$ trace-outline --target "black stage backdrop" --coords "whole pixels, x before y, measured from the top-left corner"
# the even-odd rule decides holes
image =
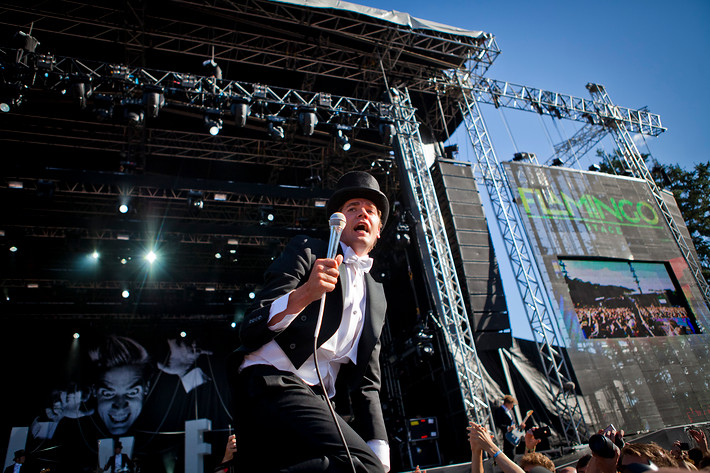
[[[228,321],[196,321],[156,320],[151,322],[125,321],[28,320],[8,316],[3,325],[7,339],[3,346],[2,357],[6,366],[6,409],[2,416],[3,447],[7,448],[11,427],[29,427],[27,446],[29,457],[37,468],[60,472],[92,471],[104,466],[106,454],[113,454],[113,440],[122,439],[124,451],[134,458],[142,471],[176,473],[184,471],[184,442],[185,420],[210,419],[212,430],[204,433],[204,442],[211,444],[212,454],[205,457],[205,471],[209,471],[222,460],[231,425],[229,409],[230,396],[226,379],[225,359],[235,343],[235,334]],[[99,444],[103,454],[99,457]]]

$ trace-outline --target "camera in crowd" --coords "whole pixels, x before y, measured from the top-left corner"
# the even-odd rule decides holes
[[[533,437],[537,439],[544,439],[550,437],[551,433],[550,428],[547,426],[541,426],[539,427],[534,427],[531,429],[533,434]]]

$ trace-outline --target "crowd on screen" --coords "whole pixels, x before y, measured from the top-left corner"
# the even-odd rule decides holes
[[[683,335],[694,333],[693,327],[685,308],[672,306],[608,307],[592,306],[594,307],[579,307],[575,308],[585,338],[615,338],[638,337],[670,336]]]

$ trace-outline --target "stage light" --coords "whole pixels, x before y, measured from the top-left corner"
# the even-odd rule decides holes
[[[143,123],[144,119],[144,113],[142,99],[127,99],[122,99],[121,104],[124,110],[124,117],[130,126],[139,126]]]
[[[82,110],[86,108],[87,104],[87,98],[91,96],[92,89],[91,88],[91,79],[89,76],[77,74],[71,77],[71,87],[72,95]]]
[[[185,331],[181,331],[180,333],[180,337],[182,338],[186,338],[187,337],[187,333]]]
[[[80,338],[80,334],[77,332],[76,331],[73,335],[74,340],[75,339],[79,339]]]
[[[593,164],[589,166],[588,170],[590,171],[597,172],[601,172],[601,168],[599,164]]]
[[[18,83],[11,84],[9,83],[0,84],[0,111],[6,113],[11,111],[12,109],[20,106],[23,98],[21,93],[23,86]]]
[[[214,136],[218,135],[222,128],[223,123],[220,117],[209,115],[205,115],[204,122],[206,127],[211,135]]]
[[[189,210],[193,212],[199,212],[204,206],[204,197],[201,191],[190,190],[187,194],[187,205]]]
[[[316,113],[316,109],[311,107],[304,107],[298,110],[298,118],[301,130],[303,135],[308,136],[314,135],[315,128],[318,123],[318,119]]]
[[[232,99],[231,110],[234,117],[234,121],[236,126],[241,127],[245,126],[247,121],[247,117],[250,115],[251,111],[248,98],[237,96],[233,96]]]
[[[98,252],[95,249],[91,255],[92,259],[97,260],[98,260],[100,256]]]
[[[18,247],[13,245],[14,246],[10,246],[9,249],[10,252],[15,253],[18,251]]]
[[[129,209],[129,206],[125,203],[121,203],[118,207],[118,211],[122,214],[124,214],[128,213]]]
[[[250,291],[248,295],[249,299],[253,300],[254,298],[255,300],[256,295],[254,291]]]
[[[215,79],[222,80],[222,73],[221,69],[217,63],[212,59],[206,59],[202,64],[204,72],[204,77],[214,77]]]
[[[227,201],[227,194],[221,193],[216,193],[213,195],[213,199],[216,201]]]
[[[130,291],[126,289],[124,289],[121,294],[122,298],[127,299],[130,297]]]
[[[261,209],[260,210],[260,225],[268,225],[274,222],[275,218],[274,214],[273,213],[273,209],[269,207],[265,207]]]
[[[565,163],[559,158],[554,158],[551,163],[552,166],[561,166]]]
[[[518,152],[513,154],[513,161],[518,162],[527,160],[531,161],[537,158],[536,157],[535,154],[526,152]]]
[[[126,265],[128,263],[129,259],[130,258],[120,258],[120,260],[119,260],[122,265]]]
[[[391,146],[393,142],[394,137],[396,134],[396,129],[393,121],[389,119],[381,119],[379,126],[379,131],[382,141],[383,145]]]
[[[237,326],[236,322],[231,322],[230,326],[232,327],[230,328],[236,328],[236,324]]]
[[[165,103],[164,93],[162,88],[157,86],[146,86],[143,93],[143,102],[145,107],[146,113],[149,118],[157,118],[161,109]]]
[[[222,257],[221,253],[220,252],[216,252],[218,253],[214,253],[216,254],[214,255],[215,259],[221,259]]]
[[[24,185],[22,181],[8,181],[8,188],[17,189],[23,189]]]
[[[344,133],[342,129],[338,129],[336,135],[336,142],[340,148],[344,151],[349,151],[351,147],[351,143],[349,141],[348,137]]]
[[[157,259],[157,255],[152,251],[150,251],[145,255],[144,259],[150,264],[153,264],[156,260]]]
[[[285,133],[283,127],[279,126],[277,120],[270,119],[267,126],[270,137],[275,140],[283,140],[285,137]]]

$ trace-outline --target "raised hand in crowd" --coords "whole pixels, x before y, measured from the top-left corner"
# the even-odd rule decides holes
[[[524,473],[524,470],[511,459],[506,456],[503,452],[493,441],[493,437],[485,426],[470,422],[468,429],[468,435],[472,454],[471,473],[483,473],[483,461],[482,456],[484,451],[488,454],[490,458],[493,458],[503,473]]]
[[[529,429],[525,434],[525,442],[526,452],[533,452],[541,441],[539,438],[535,438],[534,433],[534,429]]]
[[[704,431],[695,429],[688,429],[687,432],[688,436],[696,443],[697,447],[701,449],[704,455],[706,455],[710,452],[708,448],[708,444],[706,436]]]
[[[611,424],[605,429],[600,429],[596,435],[590,438],[590,448],[592,452],[592,457],[587,466],[586,473],[616,473],[617,467],[621,452],[620,447],[624,445],[623,440],[624,430],[618,430]]]

